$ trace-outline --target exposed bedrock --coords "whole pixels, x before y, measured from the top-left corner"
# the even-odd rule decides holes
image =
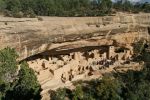
[[[35,72],[43,90],[41,93],[44,99],[49,90],[54,90],[60,87],[68,86],[72,86],[72,82],[81,79],[90,79],[98,77],[103,76],[104,73],[115,71],[125,71],[129,69],[133,69],[137,70],[141,68],[138,67],[144,65],[140,62],[133,62],[133,50],[132,43],[133,43],[141,39],[146,39],[148,42],[150,39],[150,14],[125,14],[121,15],[110,16],[100,17],[42,17],[43,21],[38,20],[38,18],[16,18],[0,17],[0,50],[8,46],[16,49],[19,54],[19,61],[25,59],[28,63],[30,68],[34,69]]]
[[[109,16],[101,17],[48,17],[42,17],[44,21],[40,21],[36,18],[15,18],[1,17],[0,20],[0,47],[1,49],[8,46],[11,47],[15,48],[18,52],[20,56],[19,55],[19,60],[22,60],[33,55],[34,55],[50,50],[55,51],[59,51],[63,50],[70,49],[92,46],[112,45],[116,45],[127,46],[142,38],[149,40],[150,28],[149,29],[150,23],[150,14],[139,14],[133,15],[126,14],[122,15]]]

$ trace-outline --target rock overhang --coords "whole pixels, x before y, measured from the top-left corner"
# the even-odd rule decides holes
[[[44,21],[39,21],[35,18],[31,19],[25,18],[17,19],[19,18],[12,18],[2,17],[0,20],[0,24],[1,34],[0,36],[1,40],[1,44],[0,49],[4,48],[8,46],[16,49],[19,54],[19,59],[17,60],[22,60],[28,57],[44,52],[48,50],[57,49],[61,50],[66,49],[80,48],[88,46],[114,45],[125,45],[133,43],[137,40],[141,38],[145,38],[145,39],[149,40],[148,28],[150,25],[150,14],[136,14],[128,15],[130,14],[127,14],[123,15],[108,16],[102,17],[66,17],[68,18],[62,17],[42,17]],[[7,23],[7,25],[4,24]]]

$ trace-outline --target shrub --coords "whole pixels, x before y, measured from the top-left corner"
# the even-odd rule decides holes
[[[12,17],[13,16],[11,11],[5,10],[4,12],[4,16],[7,17]]]
[[[67,95],[66,90],[68,89],[65,88],[63,89],[58,89],[57,92],[51,91],[50,90],[51,100],[65,100],[66,95],[67,97],[66,93]]]
[[[10,82],[15,78],[12,78],[16,76],[15,75],[17,68],[17,61],[16,60],[18,56],[14,49],[8,48],[6,48],[0,51],[0,63],[1,61],[0,66],[0,79],[3,79],[1,80],[7,83]]]
[[[18,74],[18,65],[19,65],[17,61],[16,60],[18,56],[18,55],[15,50],[7,47],[7,48],[0,50],[0,100],[29,100],[33,99],[36,100],[40,100],[40,93],[41,89],[36,77],[33,70],[29,68],[28,64],[25,62],[21,63],[21,68]]]
[[[14,49],[9,48],[5,48],[5,49],[0,50],[0,93],[1,97],[0,99],[3,97],[5,97],[6,92],[11,89],[10,83],[12,83],[17,77],[16,73],[17,69],[17,64],[16,60],[18,56]]]
[[[37,17],[36,16],[36,15],[32,9],[30,9],[24,12],[24,17],[33,18]]]
[[[24,16],[22,12],[21,11],[19,12],[15,12],[13,13],[13,17],[18,18],[22,18]]]
[[[21,67],[20,65],[21,68],[19,72],[19,78],[18,82],[13,89],[13,97],[11,97],[15,99],[13,100],[18,100],[16,99],[23,100],[29,100],[31,99],[36,100],[40,100],[40,93],[41,89],[36,77],[33,70],[29,68],[28,64],[25,62],[21,63]]]
[[[43,21],[43,18],[42,17],[38,17],[37,18],[39,21]]]

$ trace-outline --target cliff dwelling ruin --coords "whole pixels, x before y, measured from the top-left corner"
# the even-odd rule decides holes
[[[138,70],[143,64],[142,62],[133,62],[133,49],[132,45],[136,42],[141,39],[150,40],[149,34],[150,30],[149,26],[150,24],[150,14],[142,14],[138,15],[134,14],[126,14],[124,15],[120,15],[100,17],[70,17],[66,18],[62,17],[42,17],[44,21],[40,21],[36,18],[24,18],[18,19],[3,17],[0,19],[1,31],[0,37],[1,39],[1,49],[7,47],[15,48],[19,55],[18,61],[22,61],[26,60],[30,67],[34,70],[42,89],[42,96],[46,94],[50,90],[55,90],[61,87],[68,87],[72,86],[72,82],[79,80],[88,80],[101,77],[107,73],[121,71],[125,71],[129,69],[134,69]],[[7,25],[3,25],[6,23],[7,21]]]
[[[87,80],[102,77],[105,73],[109,72],[116,71],[116,68],[125,67],[125,65],[128,69],[128,67],[133,68],[133,67],[138,69],[141,64],[136,62],[132,62],[133,58],[132,59],[133,54],[133,50],[132,46],[127,47],[129,48],[120,47],[116,47],[112,45],[108,45],[110,46],[95,46],[66,50],[61,51],[57,51],[51,50],[29,58],[27,60],[30,67],[35,71],[38,78],[38,80],[42,86],[42,89],[44,89],[43,94],[49,90],[54,90],[58,88],[63,87],[71,86],[73,81],[82,80],[86,79]]]

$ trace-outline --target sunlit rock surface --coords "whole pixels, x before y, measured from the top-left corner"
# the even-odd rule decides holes
[[[7,47],[15,48],[19,55],[18,61],[26,60],[28,63],[30,68],[34,69],[35,72],[43,90],[42,92],[43,100],[48,100],[49,96],[47,94],[50,89],[54,90],[61,87],[65,87],[72,86],[72,82],[80,79],[84,80],[89,80],[95,78],[101,77],[106,73],[119,71],[120,72],[128,70],[128,69],[139,70],[142,68],[143,62],[133,62],[133,49],[132,44],[136,42],[141,39],[145,39],[146,41],[150,41],[150,14],[117,14],[119,15],[100,17],[40,17],[43,19],[42,21],[37,18],[16,18],[0,17],[0,49]],[[117,52],[120,47],[121,51]]]
[[[136,41],[141,38],[145,38],[148,39],[148,28],[150,24],[150,14],[137,14],[133,15],[125,14],[123,15],[108,16],[102,17],[49,17],[42,17],[44,21],[40,21],[36,18],[16,18],[0,17],[0,47],[1,49],[8,46],[15,48],[18,52],[20,56],[19,55],[19,60],[21,60],[36,54],[41,53],[48,50],[65,49],[75,48],[87,46],[111,45],[114,44],[121,45],[125,45],[130,44]]]

